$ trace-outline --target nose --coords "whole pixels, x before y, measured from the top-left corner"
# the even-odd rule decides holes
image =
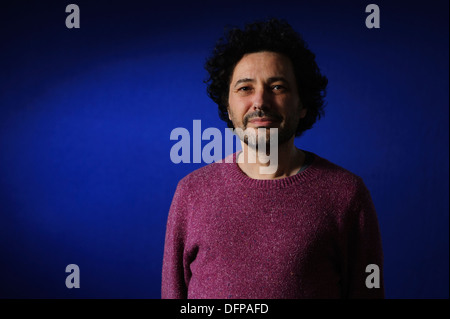
[[[268,91],[264,88],[262,87],[257,89],[256,88],[252,101],[252,106],[254,110],[259,109],[266,109],[270,107],[270,95]]]

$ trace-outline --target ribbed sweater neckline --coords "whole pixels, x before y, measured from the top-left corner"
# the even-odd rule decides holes
[[[318,175],[321,158],[312,152],[314,158],[310,166],[304,170],[294,175],[278,179],[254,179],[246,175],[241,169],[238,164],[236,159],[239,152],[234,153],[229,155],[232,159],[232,163],[228,162],[230,166],[228,172],[227,170],[226,175],[230,177],[234,183],[238,182],[245,187],[263,189],[275,189],[284,188],[299,184],[304,183],[313,179]]]

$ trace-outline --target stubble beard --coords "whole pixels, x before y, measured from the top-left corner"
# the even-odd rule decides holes
[[[239,139],[255,151],[261,149],[266,150],[266,154],[270,149],[270,142],[277,143],[278,147],[284,144],[294,136],[299,122],[295,120],[298,116],[294,115],[286,120],[279,114],[264,110],[259,109],[245,116],[242,121],[236,121],[231,115],[231,120],[235,129],[235,132]],[[252,127],[248,127],[248,124],[251,119],[256,117],[269,117],[279,122],[280,124],[277,130],[273,130],[269,127],[260,127],[266,129],[264,134],[258,134],[258,128]]]
[[[249,127],[245,125],[239,126],[240,130],[235,130],[240,140],[244,142],[249,147],[256,151],[260,149],[266,150],[267,153],[270,149],[270,142],[277,143],[279,147],[284,144],[292,138],[295,134],[296,126],[292,123],[281,123],[281,125],[278,129],[276,134],[273,129],[269,127],[265,127],[265,134],[258,134],[263,132],[258,132],[259,128]]]

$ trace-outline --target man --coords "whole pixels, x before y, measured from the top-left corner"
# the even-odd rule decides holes
[[[167,225],[162,277],[162,298],[262,298],[384,298],[382,271],[382,247],[377,217],[370,195],[361,178],[315,154],[295,147],[294,138],[311,127],[322,114],[327,80],[320,72],[313,54],[299,35],[286,22],[273,20],[246,25],[245,30],[233,29],[217,44],[206,66],[210,76],[207,82],[209,96],[218,104],[221,118],[227,122],[229,127],[236,129],[241,140],[242,152],[230,155],[224,162],[211,164],[194,171],[179,182],[170,209]],[[249,154],[258,154],[264,143],[269,144],[272,132],[278,133],[277,166],[271,173],[262,173],[261,168],[271,164],[256,156],[256,161],[249,161]],[[266,148],[265,155],[273,151]]]

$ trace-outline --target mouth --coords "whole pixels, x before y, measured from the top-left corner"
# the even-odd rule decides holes
[[[265,117],[256,117],[258,118],[253,118],[248,121],[249,124],[250,122],[253,126],[260,127],[269,127],[274,125],[278,123],[280,121],[278,120],[273,118]]]

